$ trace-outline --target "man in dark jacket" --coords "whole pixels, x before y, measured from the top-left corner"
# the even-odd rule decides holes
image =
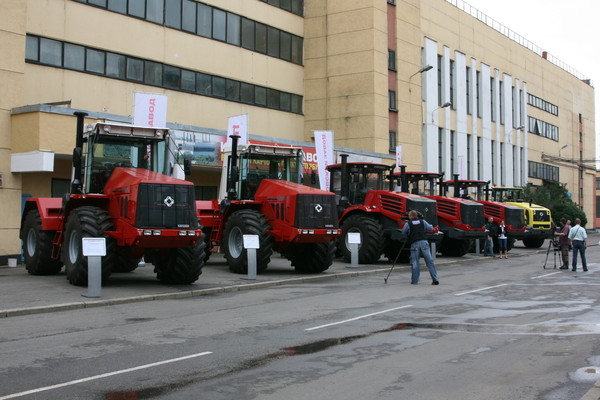
[[[439,280],[432,256],[429,244],[426,239],[425,232],[433,230],[433,226],[423,219],[420,219],[417,211],[411,210],[409,213],[409,221],[402,227],[402,232],[408,235],[408,239],[411,246],[411,284],[418,284],[420,273],[419,261],[422,254],[432,279],[432,285],[439,285]]]

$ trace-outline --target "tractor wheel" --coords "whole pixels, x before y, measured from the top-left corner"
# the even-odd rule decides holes
[[[319,273],[325,271],[332,265],[336,249],[335,242],[328,242],[326,243],[301,243],[291,246],[286,255],[286,256],[290,261],[296,272],[303,273]]]
[[[246,234],[258,235],[260,248],[256,250],[257,264],[257,273],[263,272],[269,264],[272,253],[273,237],[267,232],[270,228],[267,221],[262,214],[254,210],[240,210],[233,213],[227,221],[225,227],[222,247],[231,272],[242,274],[246,274],[248,269],[247,256],[247,252],[243,247],[243,235]]]
[[[544,243],[545,239],[541,238],[543,239],[525,239],[523,240],[523,244],[528,248],[540,248]]]
[[[405,264],[410,262],[410,244],[407,242],[404,246],[401,242],[395,241],[388,241],[388,242],[384,250],[384,255],[390,263],[401,263]],[[401,248],[403,250],[400,252]]]
[[[347,218],[341,225],[342,230],[342,234],[338,240],[337,245],[342,254],[345,262],[351,262],[351,253],[350,246],[348,242],[348,233],[361,233],[361,242],[358,253],[359,257],[358,263],[363,264],[369,264],[376,263],[379,259],[383,251],[384,242],[383,229],[380,223],[374,218],[363,215],[354,215]]]
[[[33,275],[53,275],[59,273],[62,268],[62,262],[51,258],[54,231],[46,231],[42,230],[41,218],[38,210],[36,209],[31,211],[26,215],[20,237],[22,242],[23,253],[25,257],[25,265],[28,272]]]
[[[176,284],[190,284],[196,281],[202,273],[202,269],[204,265],[205,253],[204,255],[206,245],[202,237],[195,245],[182,248],[162,249],[151,258],[155,267],[155,271],[159,280],[165,283]]]
[[[473,244],[471,239],[456,239],[444,238],[441,243],[439,252],[444,256],[455,257],[461,257],[465,255],[469,251]]]
[[[105,210],[97,207],[87,206],[83,206],[72,211],[67,220],[65,229],[64,240],[61,251],[61,257],[66,269],[67,278],[71,284],[81,286],[86,286],[88,282],[88,265],[87,258],[82,255],[82,237],[104,237],[106,241],[106,256],[102,257],[101,268],[102,283],[106,282],[110,274],[116,258],[115,253],[116,241],[104,233],[113,229],[113,225],[110,217]]]
[[[117,254],[115,258],[115,263],[111,269],[111,272],[118,273],[128,273],[133,271],[137,268],[139,263],[142,260],[139,258],[132,258],[125,255]]]
[[[203,234],[205,245],[205,252],[204,261],[205,263],[209,260],[212,253],[212,247],[210,242],[211,232],[212,230],[207,228],[205,231],[203,228]]]

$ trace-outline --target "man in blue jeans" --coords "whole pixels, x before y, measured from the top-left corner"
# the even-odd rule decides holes
[[[585,229],[580,225],[581,221],[578,217],[575,221],[575,226],[571,228],[569,232],[568,237],[571,241],[573,248],[572,271],[576,271],[577,267],[577,255],[578,251],[581,255],[581,259],[583,268],[583,271],[588,271],[586,259],[585,250],[587,246],[587,234]]]
[[[432,279],[432,285],[439,285],[439,280],[432,256],[429,244],[424,233],[433,229],[432,225],[423,219],[420,219],[417,211],[411,210],[409,213],[409,221],[402,227],[402,232],[408,235],[408,239],[411,246],[411,264],[412,268],[411,279],[411,284],[418,284],[420,273],[419,261],[422,254]]]

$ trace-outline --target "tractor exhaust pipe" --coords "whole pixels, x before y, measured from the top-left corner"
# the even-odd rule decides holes
[[[459,176],[459,174],[453,174],[454,184],[454,197],[460,197],[459,184],[458,180]]]
[[[401,182],[401,192],[408,193],[409,193],[408,182],[408,178],[406,172],[406,165],[402,165],[400,166],[401,174],[400,178]]]
[[[348,154],[341,154],[341,184],[340,201],[343,203],[344,200],[348,201],[349,191],[349,173],[348,169],[347,160],[349,156]],[[333,179],[330,179],[331,184],[333,185]]]
[[[237,149],[238,145],[239,135],[232,135],[228,136],[232,139],[231,146],[231,153],[229,166],[228,170],[227,189],[227,199],[231,201],[237,199],[237,192],[235,188],[237,183],[239,179],[239,169],[237,164],[238,160]]]
[[[77,117],[76,136],[76,145],[73,151],[73,179],[71,185],[71,193],[74,194],[82,193],[82,152],[83,142],[84,120],[88,114],[84,112],[76,112],[73,114]]]

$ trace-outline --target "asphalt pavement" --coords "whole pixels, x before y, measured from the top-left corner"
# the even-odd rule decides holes
[[[0,266],[0,319],[10,317],[96,307],[111,306],[125,303],[213,295],[218,293],[257,289],[270,286],[299,284],[316,281],[349,278],[372,274],[380,275],[383,282],[393,265],[383,258],[378,263],[351,268],[350,264],[337,258],[329,269],[319,274],[308,275],[295,273],[288,260],[274,255],[266,271],[253,280],[247,279],[247,276],[230,273],[223,256],[213,254],[204,267],[202,275],[193,285],[167,285],[158,281],[151,264],[141,265],[131,273],[113,273],[108,281],[101,289],[100,298],[88,298],[88,288],[69,285],[64,272],[51,276],[30,276],[23,265],[19,264],[15,267]],[[509,258],[517,258],[537,254],[540,271],[545,266],[548,271],[560,267],[560,255],[552,250],[547,240],[543,247],[536,249],[525,248],[519,241],[509,253]],[[506,261],[498,258],[484,257],[480,254],[470,253],[462,257],[437,257],[436,262],[442,286],[444,282],[444,271],[455,265],[469,263],[475,268],[485,268],[486,263],[497,263]],[[387,283],[397,285],[410,284],[410,266],[406,263],[395,265]],[[600,400],[600,381],[598,381],[581,400]],[[589,233],[588,243],[591,247],[599,244],[600,233]],[[429,284],[429,275],[421,259],[421,284]],[[588,263],[595,262],[588,258]]]

